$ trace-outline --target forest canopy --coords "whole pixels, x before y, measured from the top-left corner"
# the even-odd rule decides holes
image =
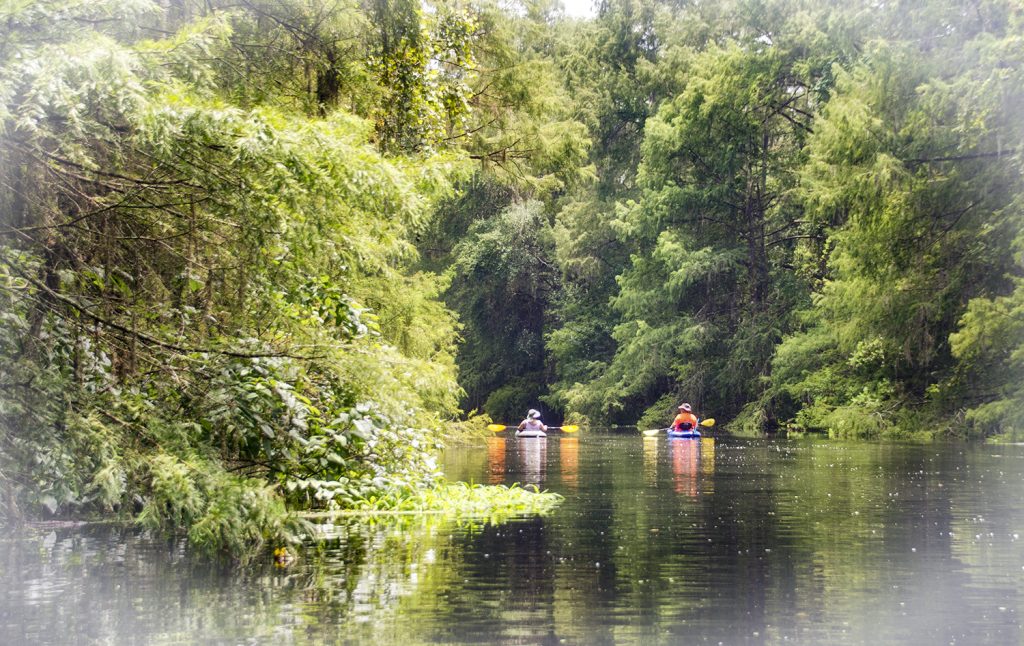
[[[27,0],[0,4],[0,479],[2,517],[117,512],[163,532],[184,529],[196,543],[228,551],[291,532],[287,508],[348,507],[409,496],[440,482],[436,453],[476,412],[513,424],[530,407],[550,417],[600,424],[667,424],[681,400],[726,422],[732,432],[811,431],[846,436],[989,435],[1024,431],[1024,121],[1024,9],[1010,0],[872,3],[741,0],[718,2],[607,0],[590,20],[568,19],[557,2],[362,0]]]

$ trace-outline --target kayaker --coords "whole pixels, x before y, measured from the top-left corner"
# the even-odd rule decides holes
[[[698,418],[693,414],[691,405],[687,403],[683,403],[678,408],[679,412],[675,418],[672,424],[671,430],[676,431],[688,431],[696,429],[698,422]]]
[[[518,432],[529,431],[541,431],[546,432],[549,428],[540,421],[541,413],[535,409],[530,409],[527,414],[527,417],[518,425],[517,430]]]

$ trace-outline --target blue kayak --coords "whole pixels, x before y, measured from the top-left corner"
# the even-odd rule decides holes
[[[699,430],[694,429],[690,430],[684,430],[680,431],[668,430],[667,434],[669,438],[690,439],[700,439],[701,437]]]

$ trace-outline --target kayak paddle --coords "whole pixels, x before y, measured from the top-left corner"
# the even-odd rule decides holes
[[[642,431],[643,435],[647,436],[651,436],[656,435],[667,430],[667,429],[662,428],[660,429],[651,429]],[[714,426],[716,422],[714,418],[710,418],[708,419],[699,421],[697,426],[712,427]]]
[[[549,430],[559,429],[566,433],[576,433],[579,429],[579,425],[565,425],[563,426],[550,426],[546,428]],[[518,428],[514,426],[495,424],[490,424],[486,427],[491,431],[497,433],[509,428]]]

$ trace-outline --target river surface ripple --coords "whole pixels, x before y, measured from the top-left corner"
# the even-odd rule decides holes
[[[212,567],[189,557],[181,543],[154,540],[141,531],[126,528],[45,526],[0,540],[0,644],[461,644],[1024,644],[1024,446],[964,444],[913,445],[813,440],[756,440],[721,437],[699,441],[641,437],[635,432],[584,432],[541,440],[492,437],[486,446],[449,449],[443,462],[450,478],[482,483],[533,484],[566,497],[554,515],[500,524],[419,517],[324,527],[328,537],[287,568],[275,568],[270,558],[248,568]]]

